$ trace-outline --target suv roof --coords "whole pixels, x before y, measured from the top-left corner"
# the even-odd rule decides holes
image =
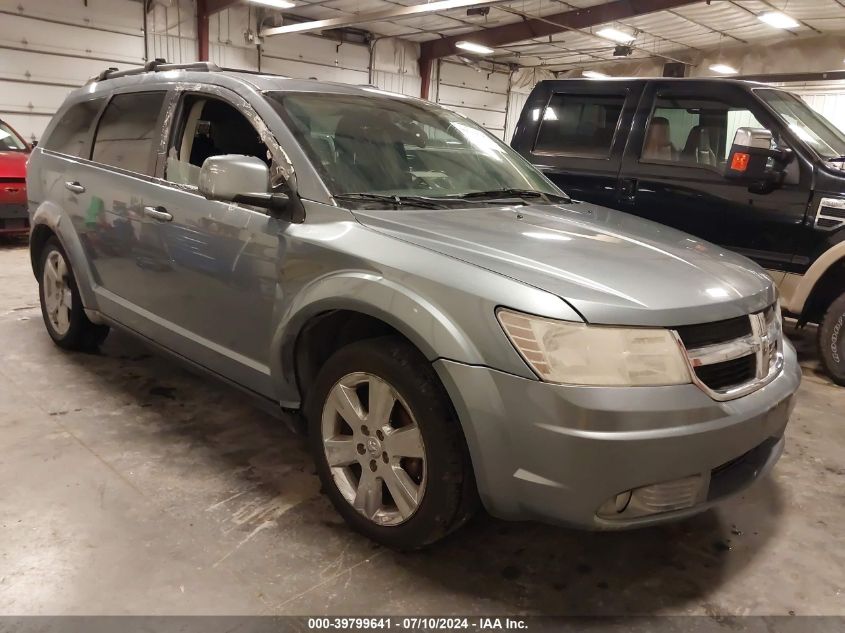
[[[101,92],[107,92],[121,87],[141,84],[149,88],[177,83],[193,83],[207,85],[216,85],[236,90],[239,85],[245,85],[257,91],[277,90],[330,92],[337,94],[371,94],[375,90],[382,94],[391,94],[372,85],[356,85],[307,79],[297,79],[266,72],[220,67],[211,62],[198,62],[186,64],[172,64],[163,59],[157,59],[142,66],[122,71],[112,67],[105,70],[88,80],[85,85],[72,93],[75,96],[83,94],[87,96]]]

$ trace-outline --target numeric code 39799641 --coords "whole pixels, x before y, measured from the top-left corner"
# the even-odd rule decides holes
[[[401,630],[465,630],[470,628],[469,618],[457,617],[404,617],[400,618],[380,617],[319,617],[307,619],[307,626],[309,630],[388,630],[392,629]]]

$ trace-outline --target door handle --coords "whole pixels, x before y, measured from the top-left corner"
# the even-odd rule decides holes
[[[76,181],[66,181],[65,184],[66,189],[74,193],[80,194],[85,192],[85,187]]]
[[[162,222],[167,222],[172,221],[173,217],[164,207],[146,206],[143,209],[146,216]]]
[[[623,201],[633,202],[636,197],[636,195],[638,188],[638,183],[637,179],[623,179],[620,184],[619,191]]]

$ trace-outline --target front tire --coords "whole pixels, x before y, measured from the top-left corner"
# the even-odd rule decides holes
[[[477,494],[464,437],[447,395],[430,364],[417,350],[398,337],[385,337],[353,343],[337,351],[322,367],[308,396],[306,407],[310,444],[324,491],[349,525],[371,539],[396,549],[416,549],[436,541],[461,525],[470,517],[477,504]]]
[[[43,319],[49,335],[58,346],[66,349],[80,351],[92,351],[102,343],[110,329],[106,326],[93,323],[86,317],[74,275],[65,251],[56,237],[51,237],[45,244],[41,252],[39,270],[39,296]]]
[[[821,322],[818,331],[818,343],[823,366],[835,383],[845,386],[845,292],[830,305]]]

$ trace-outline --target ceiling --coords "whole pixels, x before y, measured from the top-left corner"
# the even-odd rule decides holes
[[[763,44],[794,37],[845,33],[845,0],[711,0],[618,21],[609,25],[637,35],[632,53],[626,59],[661,58],[670,61],[701,52],[729,46]],[[607,0],[511,0],[489,4],[489,13],[485,16],[468,16],[466,9],[357,24],[355,28],[362,28],[381,36],[394,36],[417,42],[471,33],[479,30],[608,3]],[[613,61],[615,44],[593,34],[606,24],[579,30],[564,30],[552,36],[515,42],[497,47],[490,59],[528,66],[542,66],[561,71]],[[294,13],[299,17],[311,19],[327,19],[421,4],[418,0],[298,0]],[[770,26],[760,21],[756,16],[772,10],[782,11],[801,23],[798,27],[787,31]]]

